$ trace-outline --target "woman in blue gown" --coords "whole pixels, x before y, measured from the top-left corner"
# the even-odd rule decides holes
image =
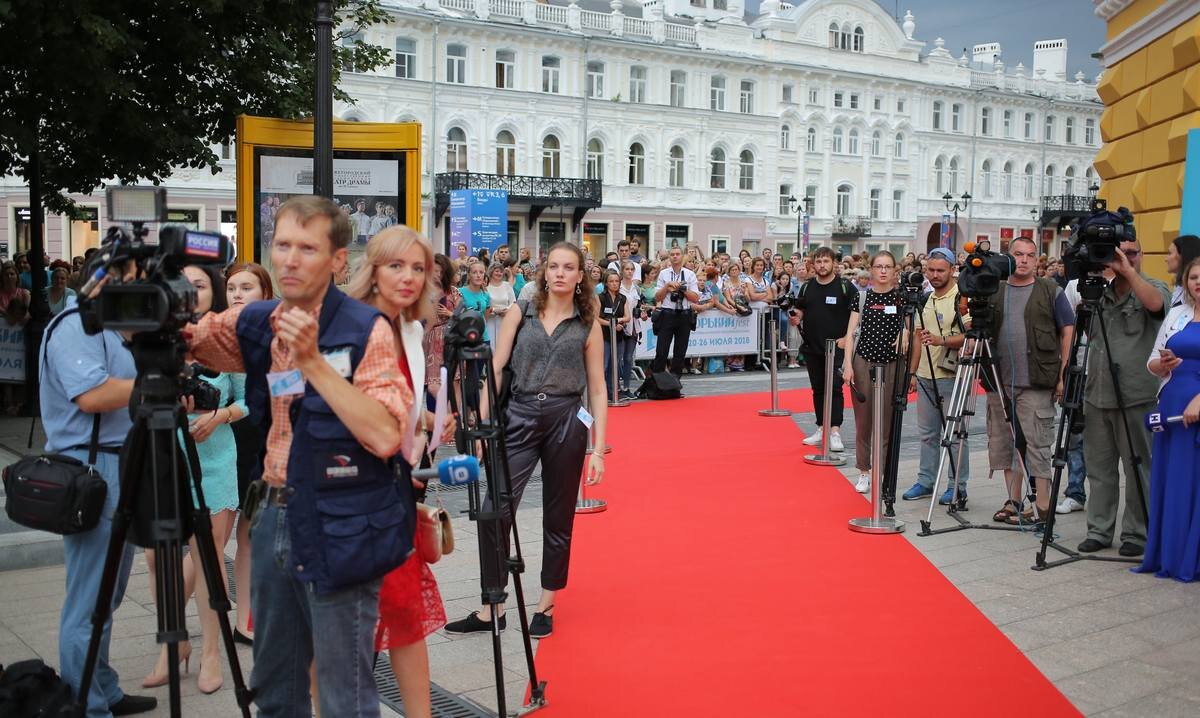
[[[1149,370],[1165,380],[1159,396],[1158,411],[1163,418],[1183,416],[1183,422],[1172,424],[1154,436],[1148,539],[1142,565],[1134,570],[1185,581],[1194,581],[1200,573],[1200,428],[1197,424],[1200,420],[1200,260],[1194,260],[1183,271],[1185,303],[1171,310],[1163,324],[1148,364]]]

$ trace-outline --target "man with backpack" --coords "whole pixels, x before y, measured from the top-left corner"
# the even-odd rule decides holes
[[[839,277],[834,272],[835,256],[833,250],[827,247],[817,247],[812,254],[814,276],[801,286],[796,304],[802,323],[803,342],[801,346],[814,395],[814,407],[818,429],[803,441],[805,445],[816,446],[821,444],[824,430],[830,431],[829,450],[838,452],[845,451],[839,428],[843,420],[843,382],[840,374],[835,370],[833,382],[830,427],[823,427],[826,362],[826,340],[833,339],[837,341],[834,362],[835,368],[841,366],[844,356],[846,335],[851,313],[860,311],[860,292],[850,281]]]

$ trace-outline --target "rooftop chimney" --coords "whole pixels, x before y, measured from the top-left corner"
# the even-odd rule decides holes
[[[1066,81],[1067,49],[1067,39],[1062,39],[1037,41],[1034,47],[1034,60],[1033,67],[1035,74],[1040,70],[1044,70],[1046,79],[1052,81]]]

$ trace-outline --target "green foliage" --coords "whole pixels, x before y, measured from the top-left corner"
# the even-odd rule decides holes
[[[299,118],[311,116],[315,75],[315,2],[256,0],[0,0],[0,176],[14,174],[25,177],[34,146],[42,159],[43,200],[50,211],[70,212],[71,204],[63,193],[88,193],[107,182],[148,180],[158,184],[176,167],[209,168],[218,173],[218,158],[209,147],[232,138],[238,114]],[[365,43],[342,45],[354,32],[388,21],[379,0],[334,0],[335,29],[334,86],[344,64],[365,72],[390,62],[389,50]],[[338,100],[350,101],[342,91],[334,92]]]

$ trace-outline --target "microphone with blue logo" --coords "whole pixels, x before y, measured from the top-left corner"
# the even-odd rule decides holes
[[[1182,423],[1183,419],[1182,415],[1166,417],[1161,412],[1149,412],[1145,418],[1145,424],[1148,429],[1155,433],[1160,433],[1167,430],[1169,424],[1175,424]]]
[[[416,470],[412,472],[413,478],[427,483],[430,479],[437,478],[443,486],[466,486],[477,482],[480,474],[480,464],[477,458],[473,456],[460,454],[441,460],[435,468]]]

